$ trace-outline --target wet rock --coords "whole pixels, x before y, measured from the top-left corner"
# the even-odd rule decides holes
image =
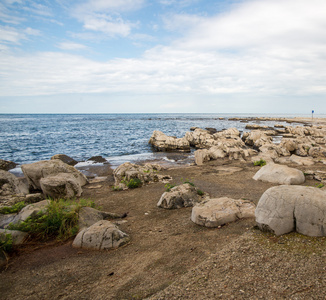
[[[102,220],[85,229],[78,233],[72,245],[76,248],[79,248],[95,250],[108,250],[113,248],[117,248],[129,242],[130,239],[128,235],[118,229],[118,227],[109,221]]]
[[[14,168],[18,165],[17,164],[11,161],[8,161],[0,159],[0,170],[9,171],[9,170]]]
[[[261,168],[253,177],[254,180],[260,180],[265,182],[269,182],[278,184],[289,185],[301,184],[305,182],[305,178],[303,172],[297,169],[288,167],[288,166],[271,163],[269,163]]]
[[[278,235],[286,234],[292,231],[296,231],[302,234],[310,236],[326,236],[326,193],[317,188],[300,186],[277,186],[269,189],[263,194],[259,201],[255,212],[257,225],[263,230],[271,231]]]
[[[217,133],[217,132],[216,128],[205,128],[209,133],[213,135],[213,134]]]
[[[93,156],[86,161],[92,161],[98,163],[107,163],[107,160],[101,156]]]
[[[76,165],[78,162],[72,158],[64,154],[57,154],[53,156],[52,155],[51,160],[55,160],[56,159],[60,160],[65,163],[72,166]]]
[[[163,208],[168,209],[172,209],[184,207],[191,207],[195,205],[197,203],[202,201],[203,199],[202,197],[198,195],[198,191],[197,188],[187,183],[174,187],[168,192],[163,193],[163,194],[157,204],[157,206]]]
[[[252,202],[245,200],[237,200],[225,197],[220,198],[210,199],[201,203],[195,205],[192,210],[191,220],[195,223],[202,226],[209,227],[217,227],[237,220],[243,218],[249,218],[255,216],[255,206]]]

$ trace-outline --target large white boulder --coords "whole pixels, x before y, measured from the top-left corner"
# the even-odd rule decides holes
[[[255,213],[255,206],[252,202],[245,200],[237,200],[225,197],[220,198],[210,199],[204,202],[195,205],[192,210],[191,219],[194,223],[207,227],[216,227],[232,222],[236,221],[238,219],[245,218],[254,217]]]
[[[281,186],[273,187],[269,189],[263,194],[258,203],[255,213],[257,225],[263,230],[271,231],[278,235],[286,234],[292,231],[296,231],[302,234],[310,236],[326,236],[326,193],[323,191],[317,188],[301,186],[291,186],[283,185]]]
[[[41,179],[44,178],[57,175],[61,173],[67,173],[72,175],[80,186],[84,186],[87,182],[87,178],[80,172],[72,166],[65,163],[58,159],[53,160],[45,161],[34,162],[36,163],[22,165],[22,170],[30,185],[33,189],[41,190]]]
[[[80,184],[77,179],[73,174],[69,173],[58,173],[58,174],[40,179],[40,183],[42,191],[45,195],[51,198],[56,199],[61,199],[59,198],[67,199],[71,198],[80,197],[82,193],[82,189]]]
[[[80,231],[74,240],[73,247],[80,248],[96,250],[106,250],[119,247],[130,241],[129,236],[125,233],[119,230],[118,227],[109,221],[101,220],[91,226]]]
[[[261,168],[253,177],[254,180],[259,180],[272,183],[290,185],[301,184],[305,182],[305,177],[302,171],[301,171],[297,169],[288,167],[288,166],[271,163],[268,163],[268,164],[262,167]]]

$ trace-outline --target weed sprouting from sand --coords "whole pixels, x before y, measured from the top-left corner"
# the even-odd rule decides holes
[[[171,192],[170,191],[174,186],[175,188],[175,185],[169,183],[165,184],[164,188],[165,187],[167,192]]]
[[[254,166],[265,166],[266,165],[266,161],[263,159],[258,160],[260,161],[255,161],[254,164]]]

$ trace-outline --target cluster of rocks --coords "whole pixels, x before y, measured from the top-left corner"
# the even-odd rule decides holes
[[[90,207],[83,207],[78,211],[79,229],[79,234],[74,238],[73,246],[79,248],[98,250],[106,250],[112,248],[116,248],[128,242],[129,240],[129,236],[121,231],[119,229],[116,225],[107,219],[125,218],[126,214],[119,215],[112,213],[100,211]],[[28,237],[28,233],[15,230],[8,229],[9,224],[17,225],[31,217],[35,216],[41,212],[45,213],[49,204],[49,200],[44,200],[42,201],[25,206],[20,212],[11,214],[0,214],[0,240],[5,240],[7,235],[10,235],[12,239],[12,245],[16,246],[24,243]],[[76,209],[73,204],[70,209]]]
[[[231,128],[215,133],[210,129],[191,128],[194,130],[187,132],[183,138],[170,137],[159,131],[155,131],[149,141],[153,148],[159,151],[190,151],[191,147],[198,149],[195,153],[195,161],[197,165],[201,165],[206,161],[227,157],[231,160],[246,160],[252,156],[262,158],[268,161],[276,161],[282,157],[287,157],[293,155],[304,157],[308,156],[315,159],[324,159],[326,155],[325,138],[326,132],[326,128],[319,126],[298,126],[294,127],[277,124],[272,128],[255,124],[251,124],[246,126],[252,130],[242,134],[235,128]],[[282,141],[278,144],[273,142],[273,136],[283,136]]]
[[[191,220],[196,224],[207,227],[219,227],[231,222],[233,222],[239,219],[254,217],[255,211],[255,205],[250,201],[241,199],[237,200],[225,197],[210,199],[208,194],[204,193],[198,193],[199,190],[194,186],[188,183],[187,183],[174,187],[170,191],[164,192],[157,204],[158,207],[168,209],[172,209],[186,207],[192,207]]]

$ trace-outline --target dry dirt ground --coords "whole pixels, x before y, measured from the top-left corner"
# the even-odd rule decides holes
[[[241,220],[218,229],[201,227],[190,221],[191,208],[168,210],[158,208],[156,205],[165,188],[163,183],[154,183],[133,190],[112,191],[113,179],[111,174],[105,181],[92,183],[84,188],[83,198],[92,199],[106,211],[118,213],[129,213],[125,219],[115,220],[123,231],[130,235],[132,242],[119,249],[108,251],[89,251],[71,248],[72,240],[63,244],[31,245],[18,250],[11,259],[7,268],[0,273],[0,299],[143,299],[149,297],[156,299],[212,299],[216,298],[229,299],[324,299],[326,294],[326,265],[325,238],[309,238],[294,234],[278,237],[258,231],[254,227],[255,223],[253,219]],[[230,162],[225,160],[208,162],[203,166],[192,166],[165,170],[159,173],[171,175],[173,184],[180,184],[187,180],[192,182],[203,191],[208,192],[212,198],[226,196],[236,199],[245,198],[257,203],[264,191],[274,185],[253,180],[252,176],[260,169],[251,163]],[[308,169],[326,170],[326,166],[321,163],[308,167],[295,167],[304,171]],[[319,182],[307,179],[305,185],[316,186]]]

